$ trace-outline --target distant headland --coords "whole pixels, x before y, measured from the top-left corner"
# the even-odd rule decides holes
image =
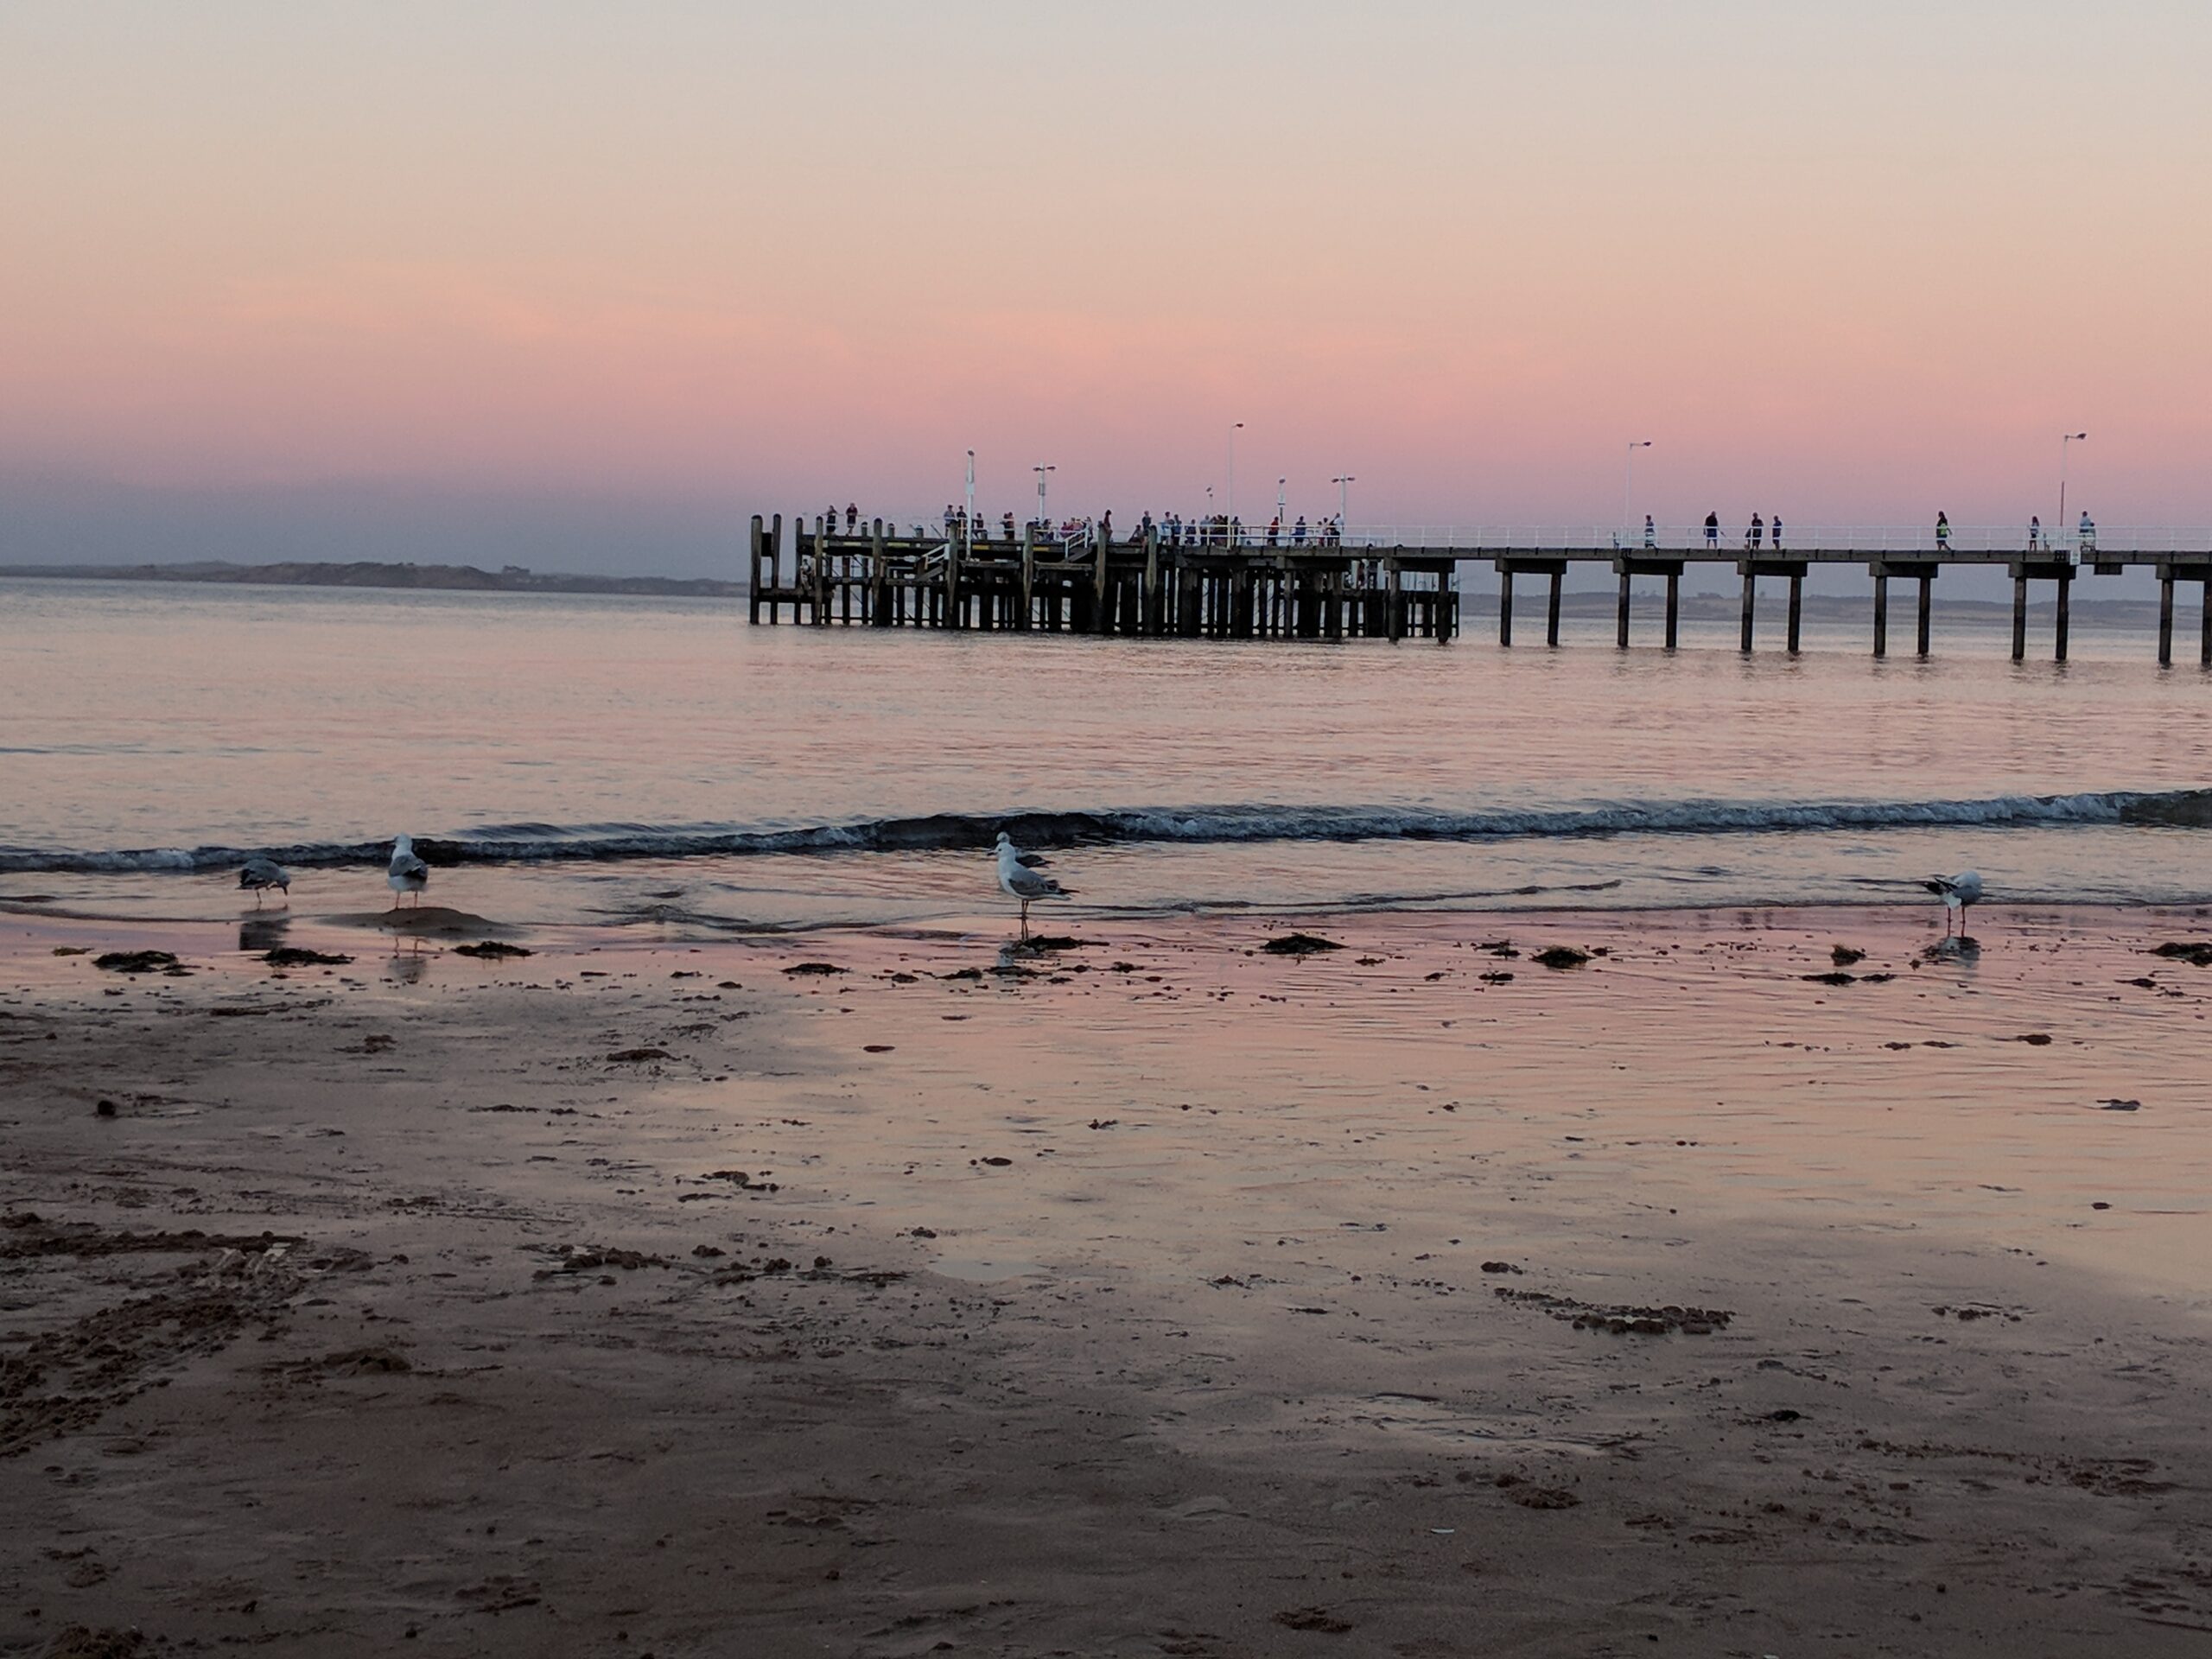
[[[645,576],[625,577],[542,573],[511,563],[493,572],[467,565],[372,562],[330,563],[302,561],[249,564],[211,561],[171,563],[0,566],[0,576],[77,580],[218,583],[399,589],[736,598],[747,591],[741,582]]]

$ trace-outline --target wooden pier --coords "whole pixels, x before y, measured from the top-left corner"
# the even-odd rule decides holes
[[[2086,550],[2077,556],[2046,548],[2025,553],[1989,548],[1908,550],[1812,547],[1776,550],[1389,545],[1183,538],[1166,542],[1150,528],[1137,540],[1115,541],[1101,529],[1065,539],[1032,526],[995,539],[900,535],[880,520],[846,532],[827,518],[751,520],[750,620],[804,623],[1221,639],[1425,639],[1447,644],[1460,630],[1459,566],[1487,561],[1500,577],[1499,644],[1513,645],[1516,578],[1547,581],[1546,644],[1559,645],[1563,581],[1570,565],[1605,566],[1617,576],[1616,645],[1629,647],[1636,578],[1664,581],[1664,646],[1678,646],[1681,577],[1689,565],[1733,565],[1742,584],[1740,650],[1754,650],[1757,587],[1762,579],[1789,583],[1786,650],[1799,651],[1803,582],[1814,566],[1863,566],[1872,579],[1872,654],[1888,655],[1891,581],[1916,583],[1916,652],[1929,655],[1933,584],[1944,566],[2005,567],[2013,583],[2012,658],[2024,659],[2031,583],[2056,586],[2055,659],[2067,659],[2074,580],[2147,568],[2160,582],[2158,662],[2171,664],[2177,585],[2200,588],[2199,663],[2212,667],[2212,551]]]
[[[1063,540],[1027,526],[1014,541],[898,537],[878,520],[859,533],[840,533],[822,519],[796,524],[787,563],[780,515],[766,522],[756,514],[751,524],[751,620],[777,622],[787,605],[796,623],[1228,639],[1452,639],[1458,630],[1457,554],[1446,550],[1255,544],[1201,540],[1163,543],[1155,530],[1135,541],[1115,541],[1100,531]]]

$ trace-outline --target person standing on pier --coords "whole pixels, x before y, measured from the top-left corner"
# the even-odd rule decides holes
[[[1764,533],[1764,520],[1756,512],[1751,517],[1746,534],[1746,550],[1756,552],[1761,547]]]
[[[1719,521],[1716,512],[1710,512],[1705,521],[1705,534],[1709,550],[1716,551],[1719,531]]]
[[[1778,513],[1771,519],[1770,540],[1773,550],[1777,555],[1783,550],[1783,524]]]
[[[1655,550],[1656,546],[1655,522],[1651,515],[1647,514],[1643,526],[1643,545],[1646,550]]]
[[[2090,515],[2084,512],[2081,517],[2078,530],[2077,550],[2082,552],[2094,553],[2096,547],[2096,530]]]
[[[856,533],[859,516],[856,504],[849,501],[845,512],[846,530],[849,535]]]
[[[2039,521],[2039,516],[2031,514],[2028,532],[2027,550],[2031,553],[2037,551],[2040,548],[2042,537]]]
[[[1946,513],[1939,509],[1936,526],[1936,537],[1939,551],[1948,551],[1950,535],[1950,528]]]
[[[1308,534],[1308,526],[1302,514],[1295,520],[1293,529],[1292,544],[1295,547],[1301,547],[1306,544]]]
[[[1266,535],[1266,545],[1271,549],[1280,545],[1281,522],[1279,514],[1271,519]]]

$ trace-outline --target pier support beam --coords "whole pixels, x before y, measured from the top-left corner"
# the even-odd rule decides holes
[[[1494,559],[1493,567],[1500,575],[1500,644],[1510,646],[1512,642],[1512,606],[1516,575],[1541,575],[1549,578],[1545,639],[1548,646],[1558,646],[1562,588],[1567,560],[1540,558]],[[1449,568],[1438,571],[1433,622],[1437,637],[1446,641],[1456,630],[1459,595],[1452,590],[1452,573]]]
[[[2012,661],[2018,662],[2024,658],[2028,598],[2027,577],[2024,575],[2015,573],[2011,657]]]
[[[1678,597],[1677,584],[1684,565],[1683,560],[1622,556],[1614,559],[1614,568],[1619,579],[1617,624],[1617,645],[1623,649],[1628,647],[1630,634],[1631,577],[1637,575],[1664,577],[1668,582],[1668,645],[1671,650],[1675,643]]]
[[[1402,569],[1397,560],[1393,558],[1387,562],[1387,591],[1386,595],[1388,638],[1394,643],[1402,639],[1405,633],[1405,613]]]
[[[1103,633],[1111,631],[1111,617],[1106,604],[1107,587],[1108,537],[1103,525],[1093,529],[1094,551],[1093,601],[1091,616],[1092,632]]]
[[[762,548],[764,537],[764,525],[761,515],[755,514],[751,517],[749,543],[750,550],[748,592],[750,624],[756,625],[760,622]]]
[[[1739,651],[1749,653],[1753,648],[1758,578],[1763,575],[1787,579],[1790,584],[1786,639],[1789,651],[1794,655],[1799,649],[1802,617],[1802,586],[1808,567],[1807,561],[1774,558],[1750,558],[1737,562],[1742,585]]]
[[[1874,577],[1873,654],[1877,658],[1885,658],[1888,614],[1888,576],[1885,571],[1878,571]]]
[[[1666,596],[1664,646],[1669,652],[1675,650],[1678,645],[1680,598],[1680,574],[1678,569],[1666,576]]]
[[[2072,580],[2070,572],[2058,579],[2056,586],[2055,626],[2055,660],[2062,663],[2067,660],[2070,616],[2070,591]]]
[[[2175,579],[2170,569],[2160,573],[2160,598],[2158,640],[2158,661],[2160,666],[2171,666],[2175,602]]]
[[[1141,594],[1140,632],[1147,637],[1157,637],[1160,632],[1161,611],[1157,526],[1147,525],[1144,540],[1145,561]]]
[[[1932,585],[1934,575],[1933,571],[1923,571],[1918,576],[1916,652],[1918,657],[1924,659],[1929,657],[1931,644]]]

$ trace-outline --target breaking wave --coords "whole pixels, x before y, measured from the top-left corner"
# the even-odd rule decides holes
[[[509,824],[446,837],[416,836],[416,850],[434,863],[545,862],[963,849],[988,847],[1001,830],[1026,846],[1399,840],[1474,842],[1638,835],[1745,835],[1941,827],[1986,829],[2126,824],[2192,829],[2212,828],[2212,789],[2005,796],[1968,800],[1784,802],[1700,800],[1610,804],[1551,809],[1453,810],[1402,806],[1219,805],[1061,811],[1020,809],[990,814],[938,814],[791,827]],[[103,850],[0,848],[0,872],[187,872],[221,868],[259,853],[302,868],[384,863],[391,843],[385,840],[254,847],[225,846]]]

